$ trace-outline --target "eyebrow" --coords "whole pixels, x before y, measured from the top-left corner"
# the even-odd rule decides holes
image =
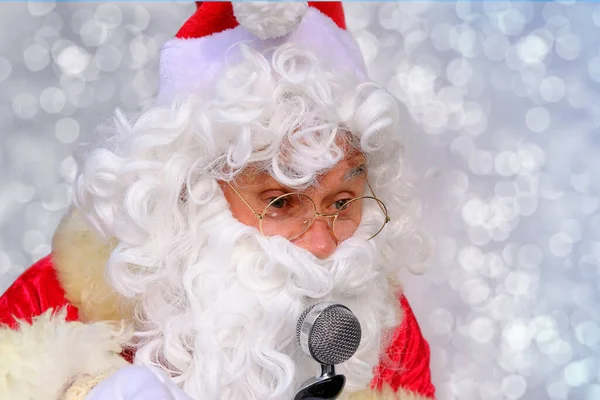
[[[361,164],[357,166],[352,168],[348,171],[346,173],[343,178],[343,181],[347,182],[357,178],[357,177],[361,176],[365,173],[366,169],[366,163],[361,163]]]

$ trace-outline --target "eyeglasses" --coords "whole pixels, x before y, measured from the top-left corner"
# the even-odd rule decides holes
[[[266,237],[279,235],[291,240],[297,239],[309,230],[318,216],[323,218],[331,230],[338,243],[351,237],[357,232],[360,223],[362,222],[361,234],[365,239],[370,240],[381,232],[390,219],[387,209],[384,203],[376,197],[371,186],[367,180],[367,184],[373,196],[362,196],[356,198],[339,200],[327,206],[325,212],[319,212],[315,203],[309,196],[301,193],[288,193],[271,200],[261,213],[257,212],[230,182],[227,183],[252,212],[259,221],[259,231]]]

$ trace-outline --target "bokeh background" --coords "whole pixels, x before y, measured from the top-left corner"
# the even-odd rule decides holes
[[[600,4],[559,2],[419,2],[351,3],[346,4],[348,25],[361,45],[374,80],[386,87],[406,104],[411,160],[423,176],[422,189],[426,221],[437,238],[437,258],[431,270],[420,277],[406,275],[406,290],[432,348],[432,371],[440,400],[500,400],[505,399],[600,400],[600,279]],[[157,85],[157,60],[161,45],[174,34],[195,7],[190,3],[0,3],[0,293],[29,265],[49,252],[51,235],[71,201],[69,185],[76,171],[72,151],[95,135],[95,127],[111,115],[116,107],[131,113],[151,104]]]

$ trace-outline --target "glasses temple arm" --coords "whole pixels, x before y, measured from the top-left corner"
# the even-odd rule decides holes
[[[238,196],[244,203],[252,212],[258,219],[262,219],[262,215],[256,212],[254,209],[245,199],[236,189],[230,182],[226,182],[229,186]]]
[[[388,213],[387,208],[383,202],[381,202],[375,193],[368,179],[366,181],[369,188],[374,198],[379,200],[380,201],[377,201],[378,205],[383,213],[385,214],[386,218],[386,223],[390,221],[390,218]]]

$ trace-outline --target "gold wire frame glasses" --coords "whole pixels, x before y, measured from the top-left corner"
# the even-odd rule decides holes
[[[285,194],[272,199],[260,213],[256,211],[231,183],[226,182],[252,212],[259,221],[259,229],[262,235],[267,237],[279,235],[285,237],[289,240],[295,240],[308,231],[318,217],[323,218],[328,225],[338,243],[351,237],[357,230],[363,216],[363,209],[370,210],[369,217],[364,223],[364,235],[368,241],[379,234],[390,220],[387,208],[383,202],[376,197],[371,186],[367,180],[367,184],[373,196],[362,196],[346,200],[339,200],[328,206],[330,212],[319,212],[315,203],[309,196],[297,192]]]

